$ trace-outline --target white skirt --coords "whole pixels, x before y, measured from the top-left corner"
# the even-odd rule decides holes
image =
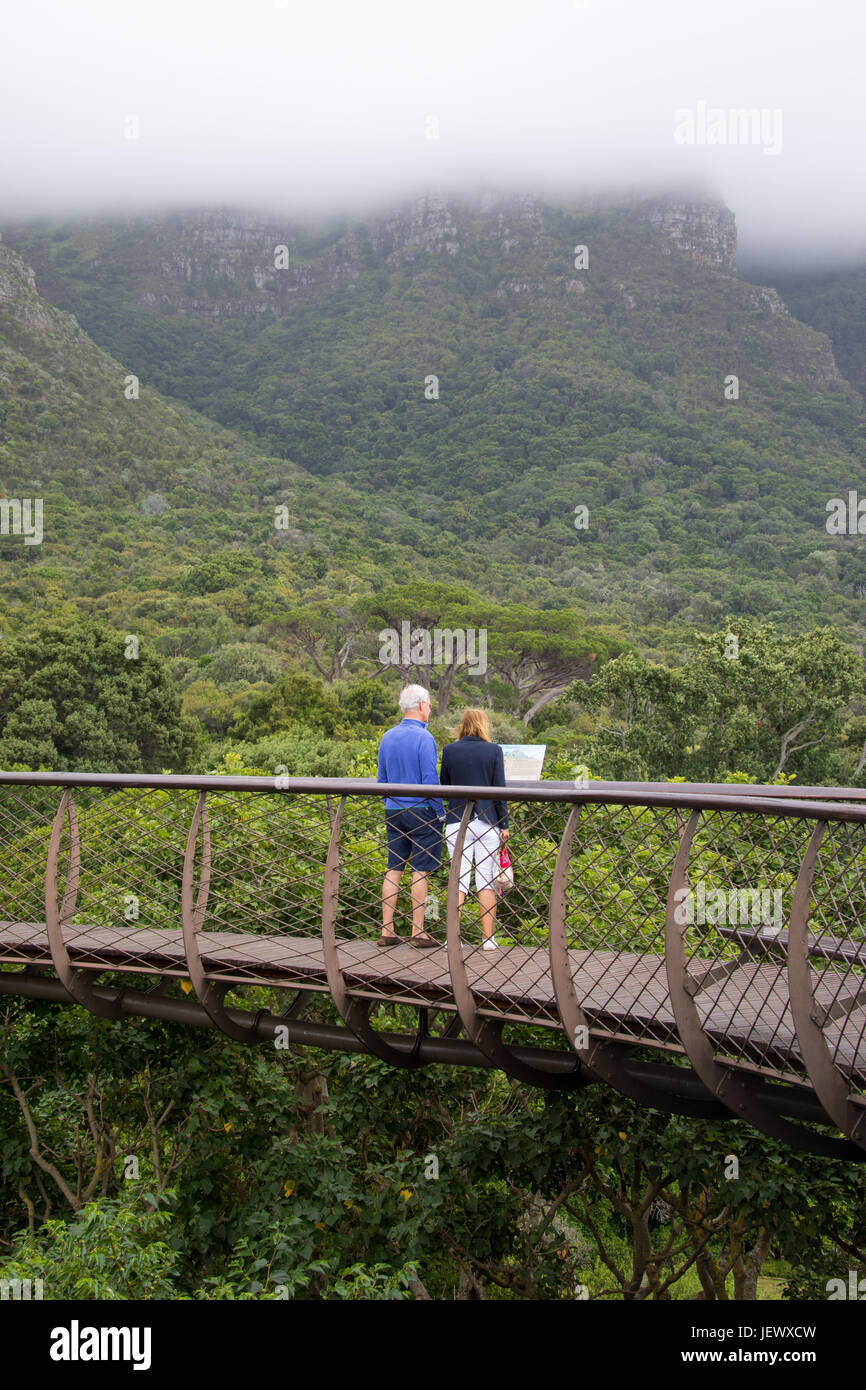
[[[469,893],[472,870],[474,863],[476,891],[495,888],[494,880],[499,870],[500,844],[500,832],[481,817],[475,817],[467,826],[459,873],[459,891],[465,895]],[[445,832],[449,853],[452,861],[460,823],[454,822],[446,825]]]

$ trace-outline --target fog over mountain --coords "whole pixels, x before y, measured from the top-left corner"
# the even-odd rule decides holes
[[[860,75],[866,13],[857,0],[731,0],[723,5],[694,0],[482,0],[412,8],[397,0],[304,7],[294,1],[152,0],[145,6],[90,0],[71,6],[60,0],[15,0],[5,13],[0,115],[5,134],[0,158],[0,219],[230,203],[308,212],[356,211],[427,189],[492,185],[571,196],[586,189],[699,190],[725,200],[738,216],[741,259],[823,267],[866,254],[866,184],[860,176],[863,126]]]

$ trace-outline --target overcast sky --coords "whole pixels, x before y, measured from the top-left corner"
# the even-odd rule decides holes
[[[554,184],[567,195],[588,187],[701,186],[726,200],[737,215],[742,260],[769,255],[827,265],[843,255],[866,257],[865,0],[391,0],[3,0],[0,95],[0,221],[23,216],[218,203],[293,210],[352,210],[362,203],[470,181],[535,190]],[[729,112],[744,108],[764,112],[764,129],[745,142]]]

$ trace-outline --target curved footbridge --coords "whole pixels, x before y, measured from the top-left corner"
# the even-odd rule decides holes
[[[501,789],[449,788],[449,795],[466,799],[454,860],[429,876],[425,924],[439,948],[419,950],[410,944],[408,887],[397,905],[398,943],[380,946],[382,878],[386,869],[383,796],[424,796],[430,788],[384,786],[365,780],[2,772],[0,776],[0,993],[72,1003],[108,1018],[147,1016],[221,1030],[234,1041],[287,1043],[368,1052],[402,1069],[440,1063],[499,1068],[524,1082],[551,1089],[603,1083],[650,1107],[711,1118],[734,1116],[795,1148],[852,1160],[866,1154],[866,791],[730,785],[536,782]],[[496,950],[484,950],[474,895],[459,914],[457,866],[476,795],[508,799],[515,882],[497,904]]]

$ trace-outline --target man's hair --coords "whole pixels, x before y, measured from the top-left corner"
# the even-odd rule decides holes
[[[467,707],[464,711],[460,724],[454,732],[457,740],[468,736],[476,736],[487,742],[492,741],[490,731],[488,716],[486,710],[479,708]]]
[[[429,700],[429,693],[427,689],[417,684],[410,684],[402,689],[399,698],[399,707],[404,714],[418,706],[422,703]]]

